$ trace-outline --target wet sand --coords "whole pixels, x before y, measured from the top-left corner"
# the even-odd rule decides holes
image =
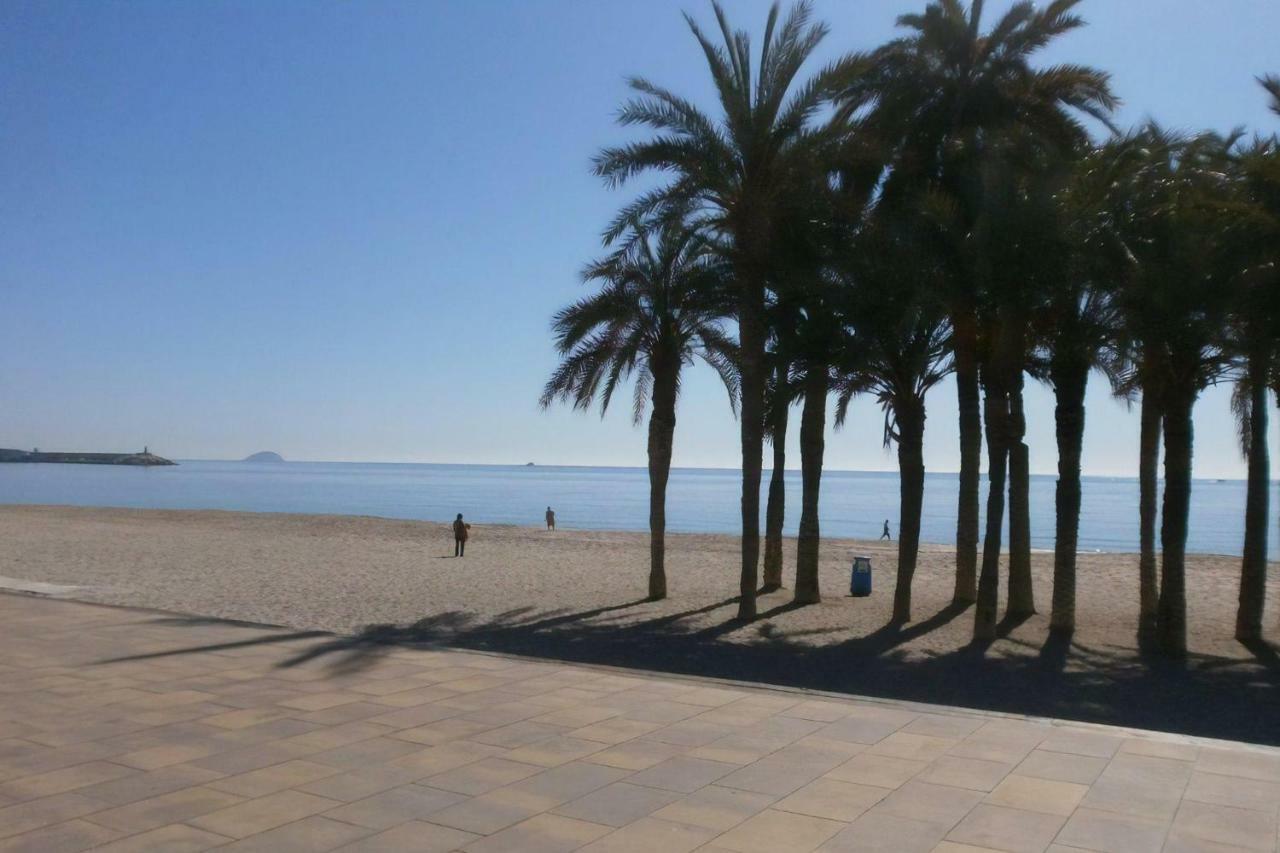
[[[949,608],[954,573],[952,548],[924,545],[914,585],[916,621],[900,629],[889,627],[896,544],[835,540],[822,545],[822,604],[791,609],[788,589],[760,597],[761,618],[747,626],[734,621],[738,575],[738,537],[682,534],[668,536],[669,599],[644,602],[648,561],[648,534],[474,525],[465,559],[455,559],[447,525],[364,517],[50,507],[0,506],[0,576],[70,586],[70,598],[351,634],[359,644],[438,642],[563,659],[706,675],[1269,742],[1280,744],[1280,656],[1276,654],[1280,568],[1272,564],[1266,619],[1269,642],[1246,648],[1232,639],[1240,558],[1200,555],[1188,559],[1188,643],[1191,654],[1186,663],[1142,656],[1136,647],[1137,555],[1082,554],[1079,561],[1078,629],[1070,644],[1047,641],[1052,554],[1038,552],[1033,559],[1038,616],[1005,628],[1002,638],[986,646],[971,645],[972,611]],[[848,564],[854,552],[873,557],[875,592],[870,598],[848,598]],[[787,542],[786,583],[792,578],[795,542]]]

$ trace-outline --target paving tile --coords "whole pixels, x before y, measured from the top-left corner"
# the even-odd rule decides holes
[[[16,835],[63,821],[70,820],[100,810],[103,804],[73,792],[20,803],[0,808],[0,838]]]
[[[986,798],[985,803],[1068,817],[1077,807],[1089,789],[1088,786],[1014,774],[1005,778]]]
[[[1151,737],[1130,737],[1125,739],[1120,748],[1120,754],[1133,754],[1187,761],[1195,761],[1200,753],[1200,748],[1196,744],[1173,741]]]
[[[1056,839],[1063,845],[1106,853],[1159,853],[1163,847],[1170,824],[1165,821],[1084,808],[1079,808],[1068,820]]]
[[[480,836],[448,827],[422,822],[410,822],[360,840],[339,848],[342,853],[395,853],[399,851],[413,851],[417,853],[446,853],[463,849],[469,842],[477,840]]]
[[[1226,776],[1193,770],[1188,785],[1184,792],[1184,799],[1198,802],[1271,812],[1280,809],[1280,783],[1237,777]]]
[[[0,840],[0,853],[73,853],[98,847],[115,839],[121,834],[117,831],[83,820],[72,820],[37,829],[30,832]]]
[[[980,791],[989,792],[1007,776],[1014,767],[1010,764],[945,755],[935,760],[916,777],[919,781]]]
[[[1107,766],[1109,759],[1041,750],[1032,750],[1014,771],[1020,775],[1088,785],[1093,783]]]
[[[182,824],[174,824],[124,838],[97,848],[97,853],[193,853],[221,846],[229,842],[229,838]]]
[[[75,790],[137,773],[136,769],[105,761],[95,761],[63,768],[36,775],[23,777],[0,784],[0,797],[13,801],[35,799]]]
[[[471,764],[422,779],[420,783],[435,788],[475,796],[546,771],[544,767],[512,761],[504,758],[486,758]]]
[[[657,851],[664,853],[687,853],[696,849],[702,850],[704,844],[716,836],[716,831],[647,817],[612,832],[580,849],[581,853],[653,853]]]
[[[194,743],[172,744],[152,747],[114,757],[112,761],[145,771],[204,758],[218,751],[218,747],[211,744]]]
[[[883,788],[823,778],[814,781],[776,803],[774,809],[847,822],[853,821],[868,809],[880,802],[889,792]]]
[[[547,770],[512,784],[501,790],[516,791],[553,801],[557,805],[577,799],[588,793],[620,780],[628,775],[625,771],[599,765],[575,762]],[[627,781],[635,781],[634,776]]]
[[[325,816],[375,830],[384,830],[400,824],[419,819],[426,819],[432,814],[465,800],[463,795],[411,784],[391,789],[325,812]]]
[[[691,758],[675,757],[660,763],[649,769],[637,773],[628,779],[631,783],[686,793],[691,793],[706,785],[713,783],[738,769],[737,765]]]
[[[591,724],[569,732],[570,737],[609,744],[618,744],[650,733],[659,728],[659,724],[614,717],[615,718]]]
[[[489,835],[553,808],[561,802],[555,798],[504,788],[465,800],[431,815],[431,822],[478,835]]]
[[[769,806],[776,799],[771,796],[717,786],[709,785],[655,812],[654,817],[668,821],[722,832],[728,830]]]
[[[672,745],[649,742],[630,741],[604,749],[583,758],[584,762],[595,763],[627,770],[645,770],[682,753],[681,748]]]
[[[1203,748],[1196,763],[1196,769],[1206,772],[1270,782],[1280,782],[1280,754],[1272,751],[1216,748]]]
[[[260,798],[248,801],[204,815],[188,822],[195,826],[219,834],[239,839],[307,817],[340,805],[335,801],[293,790],[286,790]]]
[[[1124,755],[1114,759],[1091,786],[1082,801],[1083,806],[1109,811],[1168,820],[1172,818],[1177,810],[1190,777],[1191,764],[1184,762],[1134,755]]]
[[[180,822],[236,805],[245,801],[242,797],[201,786],[179,790],[111,809],[96,812],[90,817],[94,822],[123,832],[136,833]]]
[[[1113,735],[1064,727],[1059,727],[1039,744],[1039,748],[1043,750],[1106,758],[1111,758],[1119,749],[1124,739]]]
[[[680,799],[680,794],[665,790],[618,782],[603,787],[558,807],[554,810],[555,814],[613,827],[621,827],[648,816],[659,809]]]
[[[543,814],[531,818],[485,838],[470,842],[465,849],[470,853],[507,853],[514,850],[523,853],[566,853],[577,849],[609,833],[613,828],[555,815]]]
[[[845,828],[846,823],[787,812],[767,809],[744,822],[715,839],[716,846],[742,853],[775,853],[780,850],[804,853],[818,849],[822,844]]]
[[[364,769],[344,772],[298,786],[298,790],[335,800],[345,802],[353,802],[383,791],[417,781],[421,777],[421,773],[415,769],[395,768],[377,766]]]
[[[920,734],[904,731],[896,731],[869,748],[866,754],[883,755],[907,759],[931,761],[943,755],[958,743],[957,739]]]
[[[1054,839],[1065,822],[1065,817],[988,804],[982,804],[975,808],[958,823],[946,836],[948,840],[1015,853],[1042,853]]]
[[[556,736],[512,750],[505,757],[513,761],[549,767],[556,766],[585,757],[604,748],[603,744],[597,741],[585,740],[564,736]]]
[[[900,787],[929,766],[927,762],[886,756],[869,755],[864,753],[855,756],[848,761],[825,774],[827,778],[894,789]]]
[[[1277,840],[1277,815],[1275,810],[1264,812],[1196,802],[1188,800],[1182,803],[1173,822],[1169,837],[1195,840],[1235,846],[1247,849],[1268,851],[1275,848]]]
[[[285,789],[299,786],[334,775],[338,772],[335,768],[307,760],[295,760],[224,778],[207,783],[207,787],[248,798],[259,797]]]
[[[220,853],[312,853],[316,851],[330,851],[371,834],[370,829],[321,816],[313,816],[241,840],[220,848]]]
[[[911,780],[898,789],[889,793],[873,810],[879,813],[939,824],[944,827],[952,827],[982,800],[983,795],[979,792],[954,787],[935,785]]]

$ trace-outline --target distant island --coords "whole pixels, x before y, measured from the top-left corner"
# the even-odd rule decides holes
[[[124,453],[43,452],[36,449],[29,451],[0,448],[0,463],[49,463],[118,465],[147,467],[177,465],[173,461],[150,453],[146,447],[142,453]]]
[[[250,455],[243,460],[244,462],[263,463],[276,463],[285,461],[283,457],[277,453],[269,451],[262,451]]]

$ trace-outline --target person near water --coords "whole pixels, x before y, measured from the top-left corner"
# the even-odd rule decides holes
[[[885,519],[883,525],[883,531],[880,540],[891,540],[890,528],[888,519]]]
[[[464,557],[465,545],[468,538],[468,532],[471,526],[463,521],[463,516],[460,512],[452,524],[455,541],[455,557]]]
[[[551,531],[555,530],[555,513],[552,508],[548,505],[545,515],[547,529]]]

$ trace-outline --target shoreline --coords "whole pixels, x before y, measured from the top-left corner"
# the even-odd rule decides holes
[[[444,526],[451,524],[450,520],[416,519],[392,516],[352,513],[305,513],[282,510],[251,510],[208,508],[172,508],[138,507],[108,504],[48,504],[0,502],[0,512],[12,509],[53,510],[103,510],[120,512],[241,515],[304,519],[366,519],[376,521]],[[649,536],[649,531],[641,528],[576,527],[558,524],[556,532],[583,534],[613,534]],[[485,529],[507,529],[515,531],[544,532],[542,525],[476,521],[471,522]],[[1139,550],[1077,549],[1079,557],[1137,557]],[[742,539],[738,534],[719,531],[668,530],[665,535],[669,540],[673,537],[715,536]],[[832,536],[823,536],[821,544],[863,544],[884,546],[885,540]],[[1237,554],[1187,550],[1186,556],[1240,561],[1243,555]],[[919,550],[954,552],[954,544],[920,541]],[[1031,548],[1032,555],[1053,555],[1053,548]],[[796,537],[795,533],[786,533],[783,540],[794,545]],[[1268,559],[1268,565],[1280,569],[1280,559]],[[1009,554],[1007,542],[1001,548],[1001,555]],[[898,539],[886,540],[896,549]],[[981,538],[978,544],[980,558],[982,543]],[[762,543],[764,538],[762,522],[761,529]],[[1161,552],[1157,548],[1157,562]]]

